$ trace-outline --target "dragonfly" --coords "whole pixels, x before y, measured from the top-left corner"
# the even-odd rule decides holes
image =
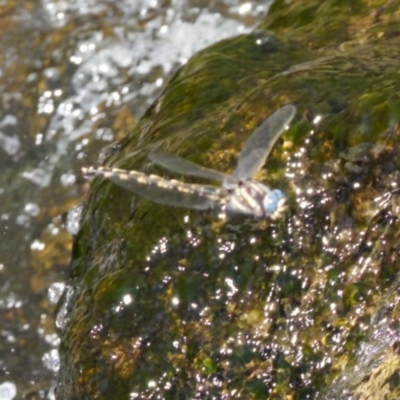
[[[266,119],[250,136],[241,150],[235,170],[230,174],[200,166],[188,160],[170,154],[160,153],[150,153],[148,157],[154,163],[175,173],[219,182],[220,186],[210,185],[192,184],[173,179],[168,179],[155,175],[149,175],[138,171],[104,167],[94,167],[82,168],[83,175],[88,179],[98,176],[104,177],[152,202],[198,210],[210,210],[219,209],[229,215],[237,214],[258,219],[268,218],[275,219],[281,217],[287,207],[287,199],[280,189],[272,189],[253,178],[265,163],[274,145],[283,132],[289,125],[297,110],[294,105],[289,104],[280,108]]]

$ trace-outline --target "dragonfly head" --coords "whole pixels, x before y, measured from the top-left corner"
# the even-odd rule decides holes
[[[275,189],[268,192],[265,196],[263,200],[263,204],[264,210],[266,215],[272,219],[277,219],[282,216],[287,207],[286,197],[281,190]]]

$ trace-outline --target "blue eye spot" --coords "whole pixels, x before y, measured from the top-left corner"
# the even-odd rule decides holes
[[[285,196],[282,191],[278,189],[274,189],[267,194],[264,199],[263,202],[264,209],[266,214],[272,214],[276,212],[279,206],[286,197]]]

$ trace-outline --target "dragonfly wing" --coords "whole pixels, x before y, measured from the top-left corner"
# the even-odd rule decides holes
[[[296,107],[293,105],[285,105],[266,119],[251,135],[245,144],[240,154],[237,167],[233,175],[237,177],[241,181],[245,181],[253,177],[253,176],[264,164],[275,143],[282,133],[287,125],[291,122],[296,112]]]
[[[229,179],[232,180],[232,177],[229,175],[218,171],[202,167],[194,163],[176,156],[168,154],[162,153],[150,153],[149,158],[152,162],[172,171],[181,174],[185,175],[198,177],[207,179],[215,181],[223,182]]]
[[[83,175],[88,178],[96,176],[101,176],[109,179],[118,185],[135,193],[149,200],[157,203],[202,210],[214,208],[220,199],[220,192],[218,188],[214,186],[194,185],[173,180],[169,180],[153,175],[148,175],[135,171],[131,171],[113,168],[97,167],[82,168]]]

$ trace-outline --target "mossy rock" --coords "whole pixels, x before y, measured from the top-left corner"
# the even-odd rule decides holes
[[[142,199],[104,179],[95,179],[82,219],[82,228],[74,243],[70,283],[60,304],[59,315],[63,322],[58,399],[193,399],[314,399],[391,399],[399,391],[397,331],[399,228],[399,166],[400,70],[399,1],[306,1],[276,1],[264,23],[253,33],[220,42],[196,54],[173,78],[163,93],[130,134],[108,153],[104,165],[167,175],[165,171],[148,165],[145,157],[149,151],[169,152],[221,171],[232,171],[240,148],[254,128],[275,110],[288,103],[296,104],[298,113],[257,178],[286,192],[290,206],[286,216],[277,221],[236,218],[221,221],[209,213],[157,205]]]

